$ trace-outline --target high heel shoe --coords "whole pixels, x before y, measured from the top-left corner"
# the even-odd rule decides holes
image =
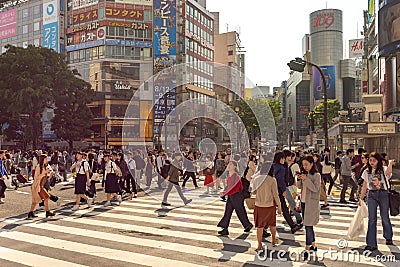
[[[50,211],[46,211],[46,218],[51,217],[56,215]]]
[[[28,214],[28,219],[35,218],[39,216],[35,215],[33,211],[30,211]]]

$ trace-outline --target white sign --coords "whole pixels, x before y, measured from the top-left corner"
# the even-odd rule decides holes
[[[349,41],[349,58],[353,58],[362,57],[364,54],[364,39],[355,39]]]
[[[396,123],[369,123],[368,126],[368,134],[392,134],[396,133]]]
[[[42,4],[44,5],[43,6],[43,25],[50,24],[58,21],[58,1],[54,0]]]
[[[90,5],[98,4],[99,1],[97,0],[73,0],[72,4],[73,10],[79,9],[85,7],[92,6]]]
[[[138,5],[153,5],[153,0],[115,0],[116,3],[133,4]]]
[[[130,86],[129,82],[123,81],[116,81],[114,85],[115,85],[115,89],[118,90],[130,90],[131,88],[131,84]]]

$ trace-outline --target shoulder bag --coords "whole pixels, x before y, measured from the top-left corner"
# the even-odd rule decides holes
[[[388,190],[389,196],[389,207],[390,215],[392,216],[396,216],[400,214],[400,193],[391,188],[391,183],[387,181],[386,175],[384,174],[383,173],[383,178],[385,182],[386,186]]]

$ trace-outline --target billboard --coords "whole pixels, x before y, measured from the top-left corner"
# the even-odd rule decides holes
[[[16,13],[16,9],[13,9],[8,11],[0,12],[0,40],[3,39],[15,36],[17,34]]]
[[[316,11],[310,14],[310,32],[311,34],[319,32],[328,31],[337,31],[342,32],[343,28],[342,21],[342,11],[335,9],[326,9],[322,10]]]
[[[139,5],[147,5],[152,6],[153,4],[153,0],[115,0],[116,3],[132,4]]]
[[[176,62],[176,34],[177,30],[176,21],[176,0],[154,0],[154,72],[155,74],[166,68],[173,66]],[[166,117],[176,106],[176,97],[174,93],[172,93],[165,95],[165,93],[171,90],[174,92],[176,85],[176,80],[169,78],[165,79],[164,80],[161,73],[154,82],[154,92],[153,96],[154,104],[154,125],[160,125],[164,121]]]
[[[400,47],[400,3],[396,2],[398,3],[391,5],[386,5],[381,8],[378,13],[378,28],[379,26],[378,32],[379,32],[378,36],[379,54],[386,54]]]
[[[349,41],[349,58],[355,58],[362,57],[364,54],[364,39],[355,39]]]
[[[90,5],[98,4],[99,1],[97,0],[73,0],[72,2],[72,6],[73,10],[79,9],[85,7],[92,6]]]
[[[59,1],[51,0],[51,1],[43,3],[43,28],[42,47],[46,47],[54,50],[59,53],[59,47],[58,43],[59,39],[58,25],[59,11],[59,7],[58,5]]]
[[[330,99],[334,99],[336,98],[335,94],[336,88],[336,70],[335,66],[320,66],[321,69],[324,74],[327,88],[327,98]],[[313,86],[314,96],[315,100],[319,100],[323,99],[324,93],[324,87],[322,78],[319,72],[316,68],[313,68]]]

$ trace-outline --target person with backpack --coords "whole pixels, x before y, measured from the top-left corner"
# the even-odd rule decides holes
[[[127,193],[131,194],[131,198],[136,198],[137,196],[137,188],[135,180],[136,170],[136,163],[134,159],[132,158],[133,154],[132,152],[128,152],[127,155],[127,170],[126,183],[126,187]],[[132,187],[131,186],[132,183]]]
[[[91,206],[93,199],[89,198],[85,195],[86,191],[86,186],[90,187],[90,178],[89,174],[90,168],[88,162],[83,160],[83,153],[81,152],[77,152],[76,155],[76,162],[72,165],[70,169],[71,171],[75,170],[76,174],[75,181],[75,185],[76,203],[74,207],[73,206],[72,211],[75,211],[79,209],[81,198],[86,199],[89,207]]]
[[[89,191],[93,194],[93,198],[95,197],[97,192],[96,189],[96,185],[97,181],[92,179],[94,174],[97,174],[98,169],[98,165],[96,159],[95,161],[95,156],[93,152],[90,152],[88,155],[89,173],[90,178],[91,178],[90,182],[90,186]]]
[[[296,205],[295,198],[297,194],[296,193],[295,178],[300,171],[300,167],[296,162],[295,164],[296,154],[293,152],[288,150],[284,150],[285,162],[284,166],[285,168],[286,189],[286,193],[285,197],[288,203],[289,203],[289,207],[292,212],[295,216],[297,225],[303,226],[302,225],[302,217],[300,213],[296,210]]]
[[[337,157],[335,159],[335,164],[334,162],[335,170],[335,174],[333,178],[333,181],[336,182],[337,178],[342,179],[340,178],[341,174],[341,171],[340,173],[342,163],[343,151],[337,151]]]
[[[274,157],[273,165],[274,171],[274,175],[277,182],[280,201],[281,203],[281,207],[284,219],[288,224],[291,229],[292,234],[293,234],[302,228],[302,225],[296,224],[293,221],[290,215],[289,210],[286,203],[286,193],[287,183],[285,175],[286,175],[285,164],[285,157],[283,152],[277,152]]]
[[[135,162],[136,166],[135,176],[136,180],[136,185],[139,190],[141,187],[141,180],[143,173],[144,168],[145,170],[146,164],[141,154],[140,150],[138,150],[133,153],[133,158]]]

